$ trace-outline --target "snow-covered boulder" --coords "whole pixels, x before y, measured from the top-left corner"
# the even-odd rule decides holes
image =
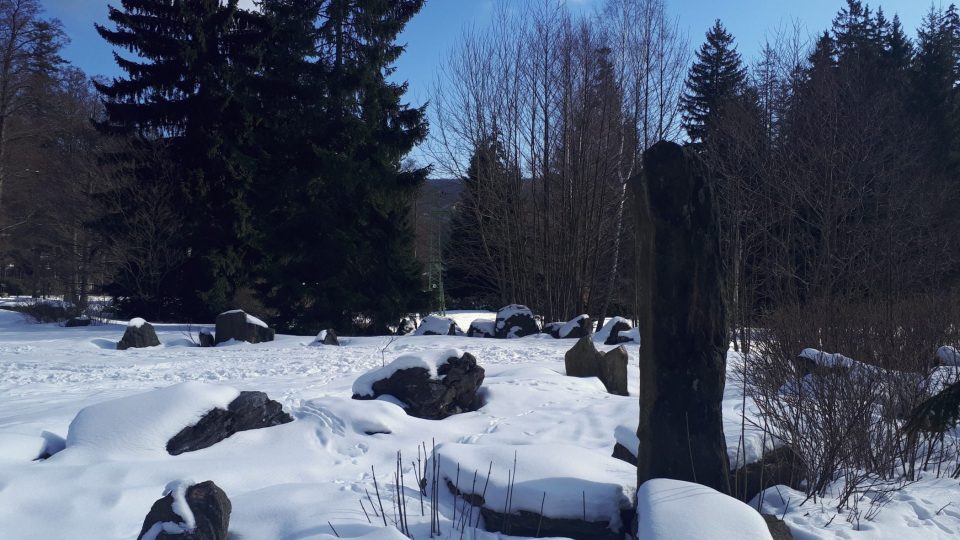
[[[328,330],[323,330],[319,333],[311,344],[312,345],[316,345],[339,346],[340,344],[337,334],[333,329],[326,329]]]
[[[629,524],[623,520],[624,512],[632,515],[636,478],[636,467],[592,450],[574,446],[558,444],[500,445],[442,443],[438,445],[426,468],[432,472],[433,459],[437,460],[439,473],[438,484],[443,492],[438,494],[452,499],[455,493],[460,505],[468,502],[480,508],[486,530],[494,532],[507,532],[510,536],[612,539],[622,537]],[[428,473],[428,485],[432,485],[432,473]],[[473,479],[475,471],[480,479],[474,484]],[[511,483],[511,477],[515,469],[516,476]],[[487,470],[491,473],[487,485]]]
[[[130,320],[123,336],[117,345],[117,350],[126,350],[132,348],[141,348],[157,346],[161,344],[153,326],[141,318],[135,318]]]
[[[495,322],[490,320],[478,319],[471,323],[467,332],[467,337],[493,338],[495,335]]]
[[[199,330],[199,343],[201,347],[214,347],[216,343],[213,331],[207,328]]]
[[[396,335],[401,336],[407,335],[411,334],[416,331],[417,327],[416,321],[411,317],[404,317],[399,323],[396,331]]]
[[[614,435],[616,441],[613,452],[612,457],[616,458],[636,466],[637,464],[637,458],[639,451],[639,439],[636,434],[635,428],[632,429],[625,426],[618,426],[615,430]]]
[[[937,350],[936,355],[937,365],[944,366],[960,367],[960,352],[955,348],[951,346],[942,346]]]
[[[639,488],[637,496],[637,538],[645,540],[731,540],[773,540],[763,517],[753,508],[742,502],[703,485],[668,479],[654,479],[646,482]]]
[[[629,321],[622,317],[613,317],[608,319],[601,329],[595,334],[595,339],[602,342],[607,345],[614,345],[626,343],[639,343],[639,329],[634,329]]]
[[[219,314],[216,319],[215,341],[217,345],[232,340],[253,343],[269,342],[274,340],[275,332],[263,321],[240,310],[233,310]]]
[[[471,354],[456,350],[446,350],[401,356],[386,366],[362,375],[353,383],[353,399],[374,399],[381,396],[392,396],[401,402],[410,416],[428,419],[442,419],[452,415],[475,410],[481,405],[478,391],[484,379],[484,371]]]
[[[424,319],[413,334],[418,336],[435,335],[448,335],[452,336],[462,334],[456,323],[453,319],[434,315],[430,315]]]
[[[166,447],[168,454],[177,455],[210,447],[228,438],[238,432],[271,427],[294,421],[288,413],[284,412],[280,403],[270,399],[265,393],[254,391],[243,391],[225,408],[215,408],[209,411],[195,424],[185,427],[167,442]]]
[[[812,373],[824,374],[834,372],[848,372],[859,364],[855,360],[838,353],[829,353],[811,348],[806,348],[798,356],[796,360],[797,366],[801,373],[805,375]]]
[[[534,316],[532,311],[527,307],[522,305],[513,304],[504,307],[497,311],[495,322],[495,337],[502,339],[523,337],[540,333],[540,329]]]
[[[164,497],[155,502],[144,520],[138,540],[149,540],[182,538],[193,540],[226,540],[232,508],[231,502],[224,491],[211,480],[197,484],[181,481],[177,481],[169,483],[164,491]]]
[[[548,334],[557,339],[579,339],[591,334],[593,329],[593,325],[591,320],[588,315],[582,314],[567,322],[562,322],[550,323],[544,327],[543,332]]]
[[[64,448],[65,442],[62,437],[46,431],[39,435],[27,435],[16,433],[0,433],[0,463],[9,462],[24,462],[45,459],[55,454]]]
[[[598,377],[604,385],[609,393],[624,396],[628,395],[627,381],[628,352],[621,346],[606,353],[599,352],[595,347],[593,339],[589,336],[585,336],[578,341],[575,346],[565,353],[564,359],[566,375],[576,377]]]

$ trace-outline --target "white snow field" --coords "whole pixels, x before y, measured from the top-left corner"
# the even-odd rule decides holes
[[[564,377],[563,355],[576,341],[537,336],[511,340],[440,336],[341,338],[341,347],[311,347],[314,336],[277,336],[276,342],[202,348],[190,346],[202,327],[155,324],[162,346],[118,352],[115,348],[127,323],[76,328],[26,323],[19,314],[0,310],[0,539],[135,539],[152,504],[171,486],[213,479],[232,500],[231,540],[302,540],[341,537],[397,540],[403,536],[374,515],[366,493],[376,500],[374,470],[388,523],[393,524],[397,493],[393,479],[398,451],[402,453],[406,489],[402,491],[413,538],[430,537],[430,501],[425,498],[423,512],[413,473],[419,447],[437,445],[444,474],[461,463],[460,487],[491,469],[492,498],[517,460],[512,507],[539,509],[544,497],[549,514],[575,511],[577,497],[590,515],[616,517],[613,509],[636,490],[630,468],[608,459],[618,438],[628,443],[637,422],[637,346],[628,344],[631,398],[607,394],[599,380]],[[784,515],[796,538],[913,539],[957,538],[960,533],[960,488],[955,480],[923,480],[894,495],[874,520],[856,522],[832,511],[830,501],[802,502],[800,494],[781,488],[763,499],[766,510]],[[487,373],[481,392],[485,404],[480,410],[437,421],[414,419],[389,400],[351,400],[356,379],[405,355],[427,361],[453,348],[473,354]],[[296,421],[271,428],[241,432],[209,448],[172,457],[164,451],[165,440],[213,406],[223,406],[244,389],[264,391],[293,415]],[[725,393],[724,414],[731,461],[736,460],[743,399],[732,382]],[[461,538],[453,526],[454,498],[441,489],[440,527],[443,538]],[[762,436],[747,432],[747,462],[759,456]],[[499,535],[467,527],[463,538],[492,540]],[[592,484],[588,501],[585,488],[571,497],[559,486]],[[462,320],[492,319],[492,313],[460,313]],[[703,506],[681,500],[677,504],[693,513]],[[45,461],[32,461],[46,452],[55,454]]]

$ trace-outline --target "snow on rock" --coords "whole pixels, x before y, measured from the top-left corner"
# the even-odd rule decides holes
[[[858,363],[850,358],[838,353],[830,353],[824,352],[811,348],[807,348],[802,351],[798,358],[808,361],[822,368],[833,369],[839,368],[846,369],[852,368]]]
[[[584,519],[589,522],[606,522],[613,531],[621,527],[620,510],[632,507],[632,498],[636,483],[636,468],[624,462],[585,448],[563,444],[499,445],[442,443],[436,446],[443,497],[449,496],[445,481],[455,485],[459,466],[459,490],[470,494],[475,470],[481,479],[478,484],[486,484],[486,476],[492,462],[492,470],[484,499],[484,507],[500,512],[507,507],[508,471],[512,474],[516,460],[516,476],[509,506],[512,513],[522,510],[539,514],[543,503],[543,516],[551,518]],[[479,495],[483,488],[478,486],[475,490]],[[433,462],[432,455],[427,470]]]
[[[44,437],[40,436],[26,435],[15,433],[0,433],[0,462],[26,462],[36,460],[46,453],[54,453],[47,451],[48,442]]]
[[[128,327],[139,328],[143,327],[146,323],[146,320],[142,318],[132,318],[128,323]]]
[[[264,328],[269,328],[265,322],[258,318],[243,311],[244,310],[230,310],[221,314],[227,314],[244,313],[247,323],[255,325]]]
[[[465,353],[458,349],[424,351],[418,354],[403,355],[384,367],[363,374],[353,383],[352,390],[354,395],[365,397],[371,397],[375,395],[373,388],[374,383],[381,380],[388,379],[398,371],[405,369],[418,368],[423,368],[427,370],[431,379],[438,379],[438,367],[446,364],[452,358],[460,358]]]
[[[955,348],[951,346],[941,346],[936,353],[936,358],[940,366],[951,366],[960,367],[960,352]]]
[[[502,339],[508,339],[519,338],[531,335],[538,334],[540,330],[532,311],[527,306],[515,304],[511,304],[502,308],[497,312],[495,322],[495,337]]]
[[[630,428],[626,426],[618,426],[615,430],[614,435],[616,442],[628,450],[633,456],[637,456],[639,452],[639,439],[636,434],[635,429],[637,428]]]
[[[594,335],[595,341],[606,342],[609,338],[612,331],[618,323],[626,324],[628,328],[632,326],[628,320],[620,316],[616,316],[607,319],[600,329]]]
[[[166,449],[167,442],[184,428],[195,424],[209,411],[216,408],[225,409],[240,393],[237,389],[191,381],[152,391],[113,400],[89,406],[81,410],[70,424],[66,441],[67,452],[78,450],[94,452],[103,457],[154,457],[167,454]]]
[[[495,322],[491,320],[481,319],[477,319],[470,323],[467,333],[468,337],[492,338],[495,334]]]
[[[638,489],[637,506],[638,538],[645,540],[731,540],[773,540],[762,516],[753,508],[742,502],[703,485],[668,479],[654,479],[646,482]]]
[[[460,333],[457,325],[452,318],[431,315],[424,319],[413,334],[419,336],[434,335],[457,335]]]

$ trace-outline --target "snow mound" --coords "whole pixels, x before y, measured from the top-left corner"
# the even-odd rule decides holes
[[[695,538],[699,540],[773,540],[762,516],[747,504],[702,485],[669,479],[654,479],[646,482],[639,488],[637,496],[638,538],[645,540],[686,540]]]
[[[637,456],[639,453],[639,439],[634,430],[626,426],[617,426],[614,433],[616,442],[627,449],[633,456]]]
[[[414,333],[415,336],[432,335],[450,335],[451,328],[457,329],[456,323],[450,318],[431,315],[424,319]]]
[[[835,368],[842,368],[849,369],[855,367],[858,363],[850,358],[838,353],[830,353],[824,352],[811,348],[807,348],[800,353],[799,357],[813,362],[817,365],[821,367],[830,369]]]
[[[458,349],[424,351],[420,353],[401,356],[386,366],[363,374],[353,383],[352,390],[354,395],[365,397],[374,395],[373,384],[390,377],[398,371],[405,369],[418,368],[423,368],[428,371],[432,379],[438,378],[438,368],[446,364],[449,359],[462,357],[464,352]]]
[[[479,485],[485,485],[487,472],[492,464],[492,470],[484,499],[486,508],[502,511],[507,505],[508,473],[512,474],[516,460],[516,474],[510,505],[512,513],[521,510],[539,514],[543,503],[543,515],[552,518],[583,519],[586,515],[586,521],[607,522],[613,531],[621,526],[620,510],[632,507],[632,497],[636,483],[636,467],[595,451],[563,444],[535,445],[493,445],[445,443],[436,446],[436,454],[439,465],[441,485],[456,483],[458,466],[460,470],[458,488],[470,494],[475,470]]]
[[[196,424],[206,413],[215,408],[225,409],[240,393],[238,389],[191,381],[145,393],[134,395],[89,406],[81,410],[70,424],[66,441],[67,451],[82,449],[96,452],[98,456],[149,457],[166,456],[166,443],[185,427]]]
[[[52,455],[63,449],[63,440],[46,431],[43,435],[27,435],[16,433],[0,433],[0,462],[24,462],[36,460],[45,454]]]

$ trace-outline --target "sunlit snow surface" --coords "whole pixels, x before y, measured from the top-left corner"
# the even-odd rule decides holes
[[[314,337],[280,336],[273,343],[207,348],[189,347],[202,327],[155,324],[162,347],[115,351],[127,323],[76,328],[28,324],[16,313],[0,311],[0,536],[4,539],[128,539],[137,537],[146,513],[171,482],[212,480],[225,490],[233,505],[230,536],[240,539],[333,539],[332,524],[341,537],[397,540],[401,536],[372,515],[369,524],[359,501],[374,492],[373,469],[391,522],[396,495],[392,488],[397,452],[402,451],[410,532],[417,538],[429,538],[430,510],[422,517],[412,469],[421,443],[456,448],[472,445],[497,458],[492,475],[501,479],[512,467],[513,445],[537,445],[582,463],[583,455],[610,456],[618,427],[622,438],[637,426],[637,346],[628,344],[630,397],[608,395],[599,380],[564,377],[563,355],[576,341],[537,336],[511,340],[440,336],[341,338],[341,347],[309,347]],[[354,380],[407,354],[425,358],[453,348],[473,354],[486,371],[482,409],[436,422],[410,418],[391,400],[351,401]],[[783,490],[788,523],[804,538],[954,538],[960,531],[960,489],[955,481],[924,481],[911,486],[887,505],[876,521],[857,533],[843,515],[824,526],[831,516],[809,506],[798,508],[797,495]],[[194,421],[206,406],[221,406],[243,390],[263,390],[294,416],[296,421],[267,429],[241,432],[210,448],[169,457],[160,446],[176,424]],[[544,464],[524,464],[529,453],[518,451],[515,508],[540,506],[542,494],[519,486],[536,486],[546,476]],[[724,412],[730,457],[736,456],[743,401],[732,382],[725,393]],[[451,536],[452,503],[441,497],[441,527],[445,537]],[[747,461],[758,455],[762,439],[758,433],[747,433]],[[60,448],[71,431],[71,445],[44,462],[31,461],[46,449]],[[457,312],[458,320],[489,319],[493,314]],[[598,469],[595,483],[616,484],[609,473]],[[470,531],[463,538],[495,539],[497,535]],[[575,462],[578,475],[593,476],[591,467]],[[81,410],[89,407],[72,430],[67,429]],[[465,461],[478,454],[459,450]]]

